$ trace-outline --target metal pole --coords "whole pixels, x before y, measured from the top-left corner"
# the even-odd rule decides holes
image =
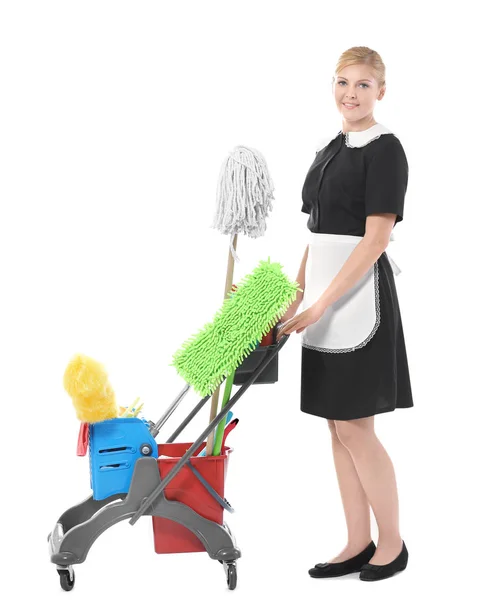
[[[151,435],[155,438],[158,434],[161,428],[166,422],[179,405],[190,388],[188,383],[168,408],[164,414],[154,426],[150,430]]]
[[[206,403],[210,397],[209,395],[201,400],[175,431],[168,439],[166,443],[172,443],[196,415]]]

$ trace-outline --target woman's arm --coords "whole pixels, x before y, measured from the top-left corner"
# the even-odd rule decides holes
[[[277,336],[278,341],[283,335],[289,335],[293,332],[301,333],[308,326],[319,320],[327,308],[352,288],[371,267],[388,246],[390,235],[396,219],[396,214],[388,213],[374,213],[366,216],[366,229],[364,237],[357,245],[348,258],[339,272],[325,291],[310,307],[298,315],[290,317],[289,323],[283,317],[283,324],[279,330]]]
[[[285,322],[294,316],[297,312],[298,308],[302,301],[304,296],[305,282],[305,271],[308,255],[309,248],[309,244],[308,244],[304,253],[299,269],[296,280],[299,284],[299,288],[304,291],[302,292],[298,290],[296,298],[282,317],[281,322]]]
[[[309,243],[306,247],[298,273],[296,280],[299,284],[299,286],[304,292],[298,292],[300,299],[300,303],[302,300],[304,295],[305,283],[305,270],[308,256],[309,248]]]
[[[397,215],[390,213],[367,215],[365,234],[363,238],[357,245],[348,258],[339,272],[328,287],[316,302],[324,310],[334,303],[353,287],[368,271],[374,264],[385,250],[388,245],[392,229]]]

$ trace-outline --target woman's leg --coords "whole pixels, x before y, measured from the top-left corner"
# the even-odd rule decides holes
[[[389,456],[376,435],[374,429],[374,416],[365,418],[343,421],[335,421],[338,437],[350,454],[363,488],[374,513],[377,522],[379,535],[376,552],[369,562],[373,564],[386,564],[396,558],[402,549],[402,539],[399,531],[398,498],[394,468]]]
[[[327,562],[341,562],[356,555],[366,548],[371,541],[370,524],[370,506],[366,495],[360,481],[350,454],[348,450],[341,442],[338,437],[334,420],[328,420],[328,425],[331,431],[333,456],[346,520],[348,536],[348,543],[338,556]]]

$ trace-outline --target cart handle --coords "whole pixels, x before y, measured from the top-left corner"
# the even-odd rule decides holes
[[[168,439],[166,443],[172,443],[193,419],[209,399],[212,395],[208,395],[201,399],[193,410],[189,414]],[[182,396],[185,392],[186,388],[172,404],[165,415],[169,412],[168,416],[175,410]],[[277,338],[278,324],[276,324],[273,329],[273,346],[277,344]],[[164,417],[158,422],[162,424],[165,422]],[[150,429],[153,434],[153,437],[156,437],[157,433]],[[223,383],[224,379],[220,384],[221,385]]]
[[[204,441],[215,428],[218,424],[228,413],[234,405],[265,369],[289,338],[289,334],[285,334],[275,347],[271,346],[272,350],[267,352],[263,360],[250,377],[248,381],[244,383],[215,418],[210,423],[197,440],[192,445],[176,465],[159,484],[142,502],[140,507],[134,514],[129,522],[133,526],[141,516],[145,514],[149,507],[160,495],[173,478],[177,475],[180,470],[189,460]]]

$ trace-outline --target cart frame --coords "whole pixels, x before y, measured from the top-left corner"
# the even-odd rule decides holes
[[[92,545],[99,536],[110,527],[128,518],[133,526],[141,516],[155,516],[167,518],[187,528],[199,538],[210,558],[220,561],[225,568],[229,588],[234,589],[236,585],[236,560],[242,555],[226,522],[222,525],[204,518],[188,506],[180,502],[167,500],[164,493],[165,488],[185,465],[191,466],[190,459],[219,423],[266,368],[287,341],[290,335],[284,335],[278,342],[267,347],[264,358],[248,378],[167,475],[161,480],[157,459],[153,457],[141,457],[137,459],[128,492],[110,496],[102,500],[94,500],[92,494],[82,502],[70,508],[62,514],[48,538],[51,562],[55,564],[60,577],[61,587],[67,591],[72,590],[75,580],[72,565],[84,562]],[[150,421],[150,431],[154,438],[182,401],[191,386],[187,385],[181,392],[156,424]],[[203,397],[165,443],[172,443],[201,409],[211,396]]]

